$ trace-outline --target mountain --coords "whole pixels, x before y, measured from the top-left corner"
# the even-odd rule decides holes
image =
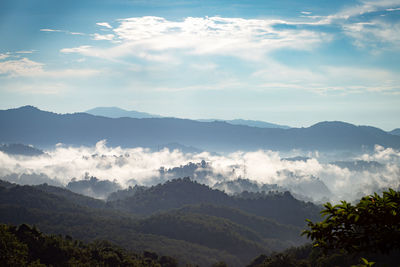
[[[1,255],[0,260],[0,266],[157,266],[174,267],[178,266],[177,260],[168,256],[160,256],[155,253],[144,251],[142,255],[130,253],[125,250],[106,241],[97,241],[86,244],[79,240],[74,240],[69,236],[46,235],[42,233],[34,226],[22,224],[18,227],[2,224],[0,224],[0,239],[2,243],[0,250]]]
[[[120,118],[124,117],[137,118],[159,118],[162,116],[132,110],[132,111],[125,110],[117,107],[97,107],[86,111],[84,112],[92,115],[113,118]]]
[[[379,162],[373,161],[356,160],[354,161],[338,161],[332,162],[329,164],[335,165],[343,169],[347,168],[348,170],[353,171],[363,172],[364,171],[373,172],[377,172],[382,171],[382,170],[385,166]]]
[[[267,122],[255,120],[251,120],[237,119],[230,120],[210,119],[198,119],[198,121],[205,122],[211,122],[215,121],[224,122],[234,125],[240,125],[252,127],[265,128],[276,128],[287,129],[291,128],[291,127],[284,125],[275,124]]]
[[[183,207],[187,205],[191,205],[210,204],[238,209],[259,216],[275,220],[279,223],[300,227],[304,226],[306,218],[319,220],[319,208],[313,204],[297,200],[289,192],[279,193],[248,193],[239,197],[229,196],[223,192],[198,183],[187,178],[170,180],[163,184],[156,185],[145,190],[139,190],[134,194],[124,199],[108,202],[108,205],[113,208],[139,215],[149,215],[159,212],[163,212]]]
[[[389,132],[390,134],[395,135],[400,135],[400,128],[397,128]]]
[[[136,111],[130,111],[126,110],[116,107],[97,107],[84,112],[93,115],[106,117],[113,118],[120,118],[124,117],[137,118],[141,119],[142,118],[160,118],[163,116]],[[237,125],[243,125],[252,127],[267,128],[279,128],[286,129],[291,128],[288,126],[275,124],[262,121],[237,119],[231,120],[207,119],[199,119],[196,121],[205,122],[211,122],[215,121],[226,122],[230,124]]]
[[[0,177],[1,180],[5,180],[6,181],[11,182],[22,185],[37,185],[46,183],[47,184],[57,186],[62,186],[62,183],[56,179],[48,177],[46,174],[40,173],[39,174],[33,173],[29,174],[23,173],[11,173]]]
[[[229,124],[225,122],[202,122],[184,119],[168,118],[151,118],[145,119],[123,118],[109,118],[91,115],[86,113],[64,114],[58,114],[39,110],[31,106],[27,106],[19,108],[0,111],[0,143],[21,143],[30,144],[40,147],[51,147],[58,143],[63,143],[69,145],[84,145],[91,146],[104,139],[112,146],[133,147],[155,147],[161,144],[178,143],[203,149],[210,151],[223,152],[242,150],[255,150],[260,149],[283,150],[301,149],[306,150],[359,150],[367,148],[372,149],[376,144],[386,147],[400,148],[400,136],[395,136],[377,128],[366,126],[357,126],[342,122],[322,122],[307,128],[292,128],[288,129],[268,128],[260,128]]]
[[[258,198],[241,200],[238,202],[248,202],[257,209],[264,210],[261,217],[250,211],[245,211],[239,207],[220,206],[217,198],[227,199],[227,196],[223,193],[192,182],[187,179],[180,179],[152,188],[140,190],[133,195],[148,191],[148,193],[139,198],[143,200],[140,204],[130,197],[120,200],[107,202],[76,194],[66,189],[47,185],[31,186],[22,186],[0,181],[0,223],[19,225],[25,223],[33,225],[45,233],[66,235],[87,242],[98,240],[107,240],[126,249],[141,253],[145,250],[155,252],[159,255],[168,255],[177,259],[182,266],[189,263],[201,266],[211,266],[219,261],[224,261],[230,266],[244,266],[259,254],[270,255],[272,251],[284,249],[294,245],[299,245],[305,243],[305,238],[298,235],[302,231],[300,226],[284,224],[285,216],[298,216],[304,226],[304,215],[313,220],[319,217],[319,207],[296,200],[287,195],[272,197],[269,202],[261,199],[261,205],[256,204]],[[156,200],[156,193],[159,199],[167,203],[168,209],[154,209],[160,202],[158,200],[153,206],[149,200]],[[126,210],[130,206],[141,205],[140,211],[148,209],[145,213],[150,216],[143,216],[133,210]],[[275,218],[270,205],[282,211],[283,218]],[[209,196],[209,202],[191,206],[184,203],[197,203]],[[236,202],[235,198],[228,197],[232,203]],[[295,209],[303,215],[294,214]],[[180,190],[188,189],[186,193]],[[122,209],[124,204],[129,206]],[[293,210],[287,208],[292,205]]]
[[[5,144],[0,146],[0,151],[1,151],[10,155],[14,155],[33,156],[37,156],[42,155],[45,153],[43,151],[36,148],[32,146],[22,145],[24,144]]]
[[[121,187],[118,183],[114,181],[104,180],[100,180],[95,177],[90,177],[86,174],[85,178],[83,180],[79,180],[73,179],[67,184],[66,188],[76,193],[89,196],[95,198],[102,199],[106,199],[108,195],[121,189]]]

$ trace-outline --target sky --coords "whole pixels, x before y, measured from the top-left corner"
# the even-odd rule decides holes
[[[361,1],[347,0],[219,0],[170,0],[76,0],[64,1],[42,0],[1,0],[0,5],[0,110],[32,104],[41,109],[61,113],[78,112],[101,106],[113,106],[167,116],[196,119],[253,119],[305,128],[317,122],[339,120],[361,125],[370,125],[389,130],[400,127],[400,0]]]

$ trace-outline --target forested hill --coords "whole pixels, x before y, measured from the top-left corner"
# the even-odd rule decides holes
[[[239,209],[246,212],[275,220],[283,224],[288,224],[302,227],[305,223],[305,219],[319,219],[319,208],[313,204],[297,200],[289,192],[281,193],[269,193],[265,194],[259,193],[247,193],[246,196],[229,196],[223,192],[198,183],[186,178],[169,181],[152,187],[146,190],[141,190],[132,196],[120,200],[109,202],[108,205],[118,209],[129,211],[135,214],[141,214],[146,215],[161,211],[164,211],[182,207],[186,205],[195,205],[207,203]]]
[[[288,194],[252,195],[245,198],[236,198],[230,197],[221,192],[193,182],[187,179],[179,179],[147,189],[139,190],[132,196],[118,201],[106,202],[79,195],[64,189],[47,185],[31,186],[22,186],[0,181],[0,223],[10,223],[16,225],[24,223],[35,225],[43,232],[67,235],[85,241],[108,240],[127,249],[141,253],[145,250],[153,251],[160,255],[168,255],[177,259],[181,265],[188,263],[210,266],[219,261],[224,261],[230,266],[244,266],[260,254],[268,254],[296,245],[302,244],[307,240],[299,235],[304,224],[304,218],[318,218],[319,208],[310,203],[306,203],[296,200]],[[162,205],[156,210],[153,205]],[[140,198],[141,205],[137,202]]]
[[[289,150],[293,149],[344,150],[370,148],[377,144],[387,147],[400,148],[400,136],[393,135],[374,127],[358,126],[341,122],[322,122],[307,128],[274,129],[251,127],[220,122],[202,122],[190,120],[171,118],[147,118],[143,119],[127,118],[107,118],[84,113],[66,114],[58,114],[39,110],[31,106],[27,106],[19,108],[0,111],[0,143],[20,143],[31,144],[42,148],[61,143],[72,145],[92,145],[105,138],[110,146],[134,147],[138,146],[151,147],[172,143],[179,143],[186,146],[191,146],[212,151],[254,150],[258,149]]]

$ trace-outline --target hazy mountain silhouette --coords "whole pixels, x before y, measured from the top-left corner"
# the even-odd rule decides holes
[[[132,111],[125,110],[117,107],[98,107],[91,109],[84,112],[93,115],[106,117],[113,118],[120,118],[124,117],[137,118],[159,118],[162,116],[132,110]]]
[[[400,128],[397,128],[389,132],[390,134],[395,135],[400,135]]]
[[[147,119],[119,118],[115,119],[91,115],[86,113],[60,114],[43,111],[31,106],[26,106],[19,108],[0,111],[0,143],[21,143],[30,144],[40,147],[46,147],[61,143],[69,145],[92,145],[105,138],[110,146],[134,147],[138,146],[149,147],[155,147],[160,144],[179,143],[188,146],[192,146],[211,151],[226,151],[263,149],[280,150],[302,149],[309,150],[359,150],[363,148],[373,148],[375,144],[387,147],[400,148],[400,136],[393,135],[377,128],[366,126],[357,126],[342,122],[321,122],[307,128],[292,128],[288,129],[266,128],[260,128],[229,124],[225,122],[201,122],[192,120],[172,118],[151,118]]]
[[[365,171],[372,172],[377,172],[382,171],[382,170],[385,166],[382,164],[376,161],[375,161],[374,161],[354,160],[356,161],[336,161],[331,163],[331,164],[338,166],[343,169],[345,168],[351,171],[356,171],[361,172]]]
[[[44,152],[34,147],[26,145],[20,144],[3,144],[5,145],[0,145],[0,151],[12,155],[34,156],[38,156],[44,154]]]
[[[129,111],[116,107],[97,107],[84,112],[93,115],[114,118],[128,117],[133,118],[159,118],[163,117],[163,116],[136,111],[132,110],[133,111]],[[235,125],[242,125],[254,127],[265,128],[279,128],[286,129],[291,128],[288,126],[275,124],[262,121],[254,120],[250,120],[236,119],[232,120],[210,119],[199,119],[196,121],[207,122],[220,121],[229,123]]]
[[[290,127],[285,125],[281,125],[267,122],[256,120],[252,120],[236,119],[230,120],[210,119],[200,119],[197,121],[206,122],[210,122],[217,121],[224,122],[235,125],[241,125],[253,127],[264,128],[275,128],[288,129],[292,127]]]

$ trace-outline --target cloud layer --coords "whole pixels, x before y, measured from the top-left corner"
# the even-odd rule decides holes
[[[83,179],[88,173],[102,180],[118,181],[123,187],[135,184],[152,185],[161,181],[159,170],[162,165],[167,169],[193,162],[198,163],[203,160],[209,163],[207,168],[209,173],[203,182],[211,186],[219,182],[235,180],[239,178],[248,178],[262,184],[274,184],[291,189],[296,193],[304,193],[304,186],[315,188],[308,196],[318,200],[326,200],[317,189],[321,181],[326,185],[332,195],[326,197],[334,201],[342,199],[352,200],[364,194],[369,194],[377,190],[389,187],[398,188],[400,184],[400,151],[378,147],[373,154],[360,155],[353,160],[376,161],[382,163],[382,168],[369,167],[362,169],[354,169],[322,162],[318,153],[311,154],[312,158],[300,160],[288,160],[282,157],[278,152],[270,151],[237,152],[226,155],[216,155],[205,152],[197,154],[185,154],[177,150],[171,151],[166,149],[156,152],[141,148],[123,149],[119,147],[113,148],[106,145],[105,141],[101,141],[94,147],[67,147],[60,145],[52,151],[46,151],[47,155],[35,157],[14,157],[0,152],[0,178],[12,174],[25,175],[25,181],[31,175],[43,175],[52,178],[54,182],[66,185],[72,178]],[[161,178],[167,180],[168,176]]]

